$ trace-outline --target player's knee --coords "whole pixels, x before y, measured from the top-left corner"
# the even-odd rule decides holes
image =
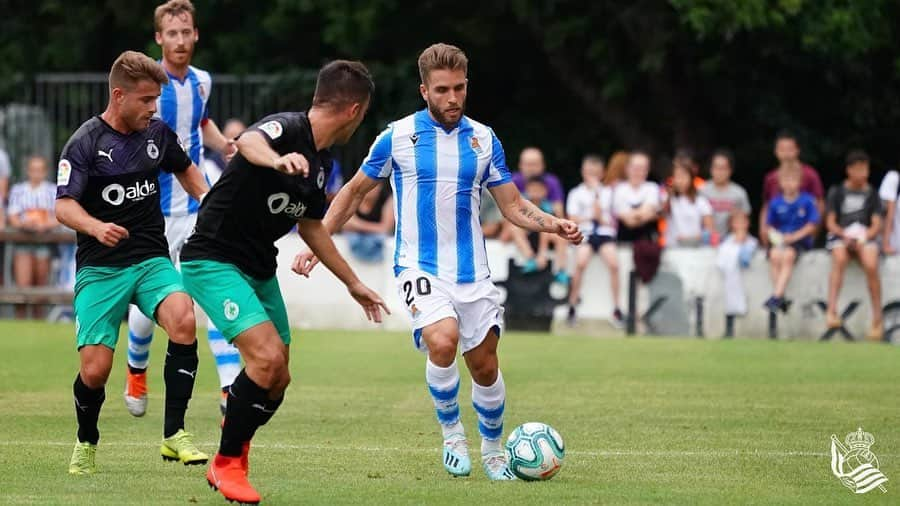
[[[187,304],[177,311],[172,320],[172,327],[170,336],[172,340],[181,344],[191,344],[196,338],[196,322],[192,304]]]
[[[455,358],[457,350],[457,342],[448,336],[444,337],[439,337],[434,339],[428,344],[429,352],[433,362],[438,365],[444,364],[449,365]]]
[[[485,386],[491,385],[496,381],[498,368],[498,363],[496,354],[492,354],[476,362],[472,361],[469,365],[470,373],[474,381],[480,385]]]
[[[269,346],[258,350],[253,355],[254,368],[256,370],[260,386],[267,389],[277,388],[284,381],[290,382],[290,378],[285,358],[282,351],[273,346]]]
[[[80,375],[83,383],[88,387],[92,389],[96,389],[105,386],[112,368],[104,364],[94,363],[81,365]]]

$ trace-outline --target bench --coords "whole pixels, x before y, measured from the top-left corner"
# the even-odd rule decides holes
[[[0,306],[24,304],[30,308],[41,305],[54,306],[71,306],[74,296],[71,290],[54,286],[26,287],[19,287],[15,285],[12,272],[12,266],[15,244],[46,244],[50,245],[69,244],[74,244],[76,240],[75,232],[60,228],[59,229],[37,234],[29,232],[14,230],[0,230],[0,242],[4,246],[3,265],[4,282],[0,292]]]

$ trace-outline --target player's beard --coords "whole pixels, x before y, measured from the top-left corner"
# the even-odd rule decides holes
[[[442,111],[438,105],[429,102],[427,103],[430,114],[437,120],[437,122],[446,128],[455,128],[464,114],[465,108],[464,104],[459,104],[459,114],[458,119],[452,120]]]

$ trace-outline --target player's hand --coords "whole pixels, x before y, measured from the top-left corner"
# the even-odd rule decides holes
[[[92,235],[102,244],[108,247],[115,247],[121,240],[129,237],[129,233],[128,230],[113,223],[101,223],[96,229]]]
[[[581,243],[583,239],[583,235],[579,229],[577,224],[570,220],[558,219],[557,222],[557,227],[556,234],[571,243],[577,245]]]
[[[310,273],[319,261],[316,255],[309,250],[305,249],[297,254],[292,265],[293,272],[308,278]]]
[[[238,149],[236,143],[234,139],[226,139],[226,145],[224,151],[224,158],[226,163],[230,162],[233,157],[238,153]]]
[[[294,152],[278,157],[273,160],[273,167],[278,171],[290,175],[301,175],[305,177],[309,176],[309,164],[307,159],[301,154]]]
[[[351,295],[363,308],[369,321],[373,321],[377,323],[382,323],[382,317],[381,311],[383,310],[386,314],[390,315],[391,313],[387,306],[379,295],[360,282],[347,287]]]

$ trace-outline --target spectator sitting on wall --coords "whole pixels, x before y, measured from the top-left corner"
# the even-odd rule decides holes
[[[564,216],[564,193],[563,188],[557,176],[547,171],[545,159],[541,150],[535,147],[527,147],[519,154],[519,172],[512,174],[512,179],[520,192],[525,194],[526,184],[531,178],[541,178],[547,189],[547,199],[550,203],[553,215],[560,218]]]
[[[525,257],[526,261],[522,269],[526,274],[547,268],[551,246],[555,254],[555,259],[553,267],[555,271],[554,281],[565,286],[569,285],[570,279],[566,270],[568,258],[568,242],[554,234],[527,231],[518,227],[511,227],[512,238],[521,254]],[[549,191],[544,177],[537,174],[526,181],[524,196],[542,211],[552,214],[554,205],[549,196]]]
[[[354,257],[365,262],[382,262],[384,255],[384,244],[387,235],[392,232],[394,225],[394,210],[390,188],[384,182],[365,195],[356,212],[343,226],[342,231],[347,238],[350,250]]]
[[[831,187],[827,196],[826,224],[828,232],[827,249],[831,250],[832,268],[829,280],[828,305],[825,322],[829,328],[839,328],[843,325],[837,313],[837,303],[846,268],[851,258],[858,260],[866,276],[873,311],[871,327],[867,337],[874,341],[881,341],[883,334],[881,288],[878,270],[879,266],[879,246],[876,240],[881,232],[882,209],[879,197],[868,182],[869,172],[869,157],[864,151],[851,151],[846,158],[846,180],[842,183]]]
[[[481,205],[479,215],[482,228],[482,232],[485,239],[500,239],[503,231],[503,224],[504,222],[502,214],[493,197],[487,189],[483,187],[481,193]]]
[[[217,182],[225,168],[229,160],[216,150],[209,149],[204,152],[204,157],[202,169],[211,188]],[[247,127],[240,119],[231,118],[226,121],[222,130],[222,133],[226,140],[232,141],[236,139]]]
[[[619,183],[625,181],[626,177],[626,169],[630,155],[627,151],[615,151],[610,157],[606,165],[602,180],[602,184],[610,188],[614,188]]]
[[[773,294],[765,303],[765,308],[774,313],[779,310],[786,313],[791,302],[785,298],[785,291],[792,275],[795,263],[801,253],[812,248],[814,234],[821,219],[813,195],[800,191],[801,173],[794,171],[785,171],[778,174],[780,185],[780,194],[776,195],[767,205],[767,215],[764,222],[763,231],[770,245],[769,255]]]
[[[586,240],[576,248],[575,265],[569,297],[569,309],[567,321],[572,326],[576,321],[576,306],[579,304],[584,273],[593,254],[599,254],[609,272],[613,311],[611,321],[613,326],[620,328],[624,325],[624,317],[620,308],[618,258],[616,244],[616,226],[612,211],[613,188],[601,183],[604,173],[603,159],[595,155],[587,155],[581,163],[582,182],[568,193],[566,209],[568,218],[578,224]]]
[[[619,242],[630,243],[632,247],[635,269],[642,282],[650,282],[655,276],[659,266],[661,257],[661,248],[658,235],[658,220],[662,206],[662,192],[657,184],[647,180],[651,161],[649,155],[641,151],[632,151],[626,170],[627,180],[618,184],[614,189],[613,204],[614,214],[617,220],[617,238]]]
[[[11,173],[11,166],[9,157],[6,151],[0,146],[0,229],[6,228],[6,215],[5,210],[7,198],[9,180]]]
[[[882,201],[884,212],[884,220],[882,246],[883,252],[887,255],[893,255],[900,251],[900,213],[897,213],[897,204],[900,197],[900,173],[894,170],[890,170],[884,177],[879,189],[879,196]]]
[[[752,258],[757,248],[757,241],[749,232],[750,226],[749,215],[740,209],[734,209],[728,220],[729,232],[718,248],[716,263],[723,277],[724,299],[725,306],[726,326],[724,337],[729,338],[734,336],[734,328],[735,318],[747,313],[747,299],[743,282],[742,271],[749,268]]]
[[[52,229],[58,225],[54,213],[57,187],[46,179],[48,174],[47,160],[40,156],[30,156],[26,163],[27,181],[15,185],[11,188],[8,211],[10,228],[38,235]],[[37,242],[17,244],[14,251],[13,268],[15,282],[19,287],[46,286],[49,281],[51,257],[51,245]],[[18,317],[23,318],[25,314],[25,306],[17,306],[16,311]]]
[[[714,152],[710,164],[710,172],[711,180],[700,189],[700,195],[706,197],[712,207],[715,227],[719,236],[723,237],[729,233],[729,222],[733,217],[735,210],[750,215],[751,207],[747,193],[745,189],[731,180],[734,164],[734,158],[730,151],[723,149],[719,149]]]
[[[692,151],[685,148],[680,148],[676,153],[672,162],[673,166],[679,165],[687,169],[690,175],[690,181],[695,191],[701,190],[705,185],[705,180],[699,175],[700,167]],[[666,246],[668,240],[671,235],[668,231],[668,212],[663,212],[659,218],[658,223],[658,228],[661,246]],[[672,175],[665,179],[664,190],[664,194],[670,193],[672,189],[673,181]]]
[[[799,185],[799,191],[810,195],[814,200],[819,217],[824,213],[824,188],[818,172],[811,166],[800,161],[800,148],[796,136],[787,131],[780,131],[776,137],[775,144],[775,155],[779,162],[779,166],[768,173],[764,179],[762,200],[763,204],[760,213],[760,240],[765,246],[769,245],[769,237],[763,231],[768,213],[768,205],[780,192],[779,175],[785,173],[795,174],[800,180]]]
[[[708,200],[698,193],[693,181],[694,176],[690,166],[683,161],[676,158],[673,165],[670,193],[666,203],[666,207],[668,220],[666,245],[672,247],[695,247],[702,244],[709,245],[716,245],[718,241],[713,222],[712,209]]]

